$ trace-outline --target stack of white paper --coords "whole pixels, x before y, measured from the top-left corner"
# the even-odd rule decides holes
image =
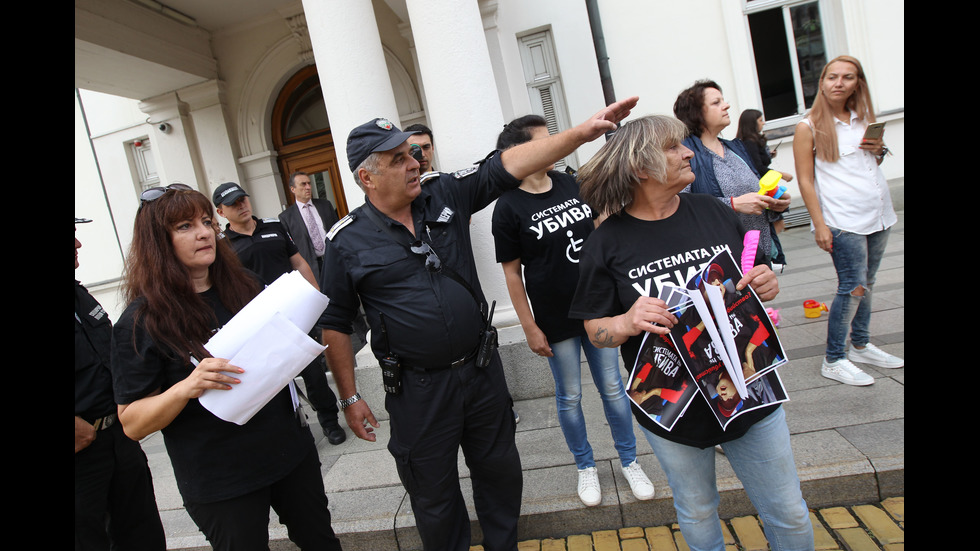
[[[297,270],[283,275],[259,294],[240,311],[205,344],[205,348],[213,357],[227,359],[231,364],[243,368],[244,373],[234,375],[242,381],[230,390],[207,390],[199,399],[202,405],[221,419],[243,425],[326,348],[310,338],[308,334],[330,300],[307,282]]]

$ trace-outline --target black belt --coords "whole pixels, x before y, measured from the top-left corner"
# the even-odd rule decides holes
[[[413,371],[426,372],[432,372],[461,367],[475,358],[479,347],[475,347],[472,351],[448,365],[436,366],[429,366],[423,367],[403,364],[402,367]]]
[[[117,413],[113,413],[96,419],[90,422],[96,431],[104,430],[110,428],[117,420]]]

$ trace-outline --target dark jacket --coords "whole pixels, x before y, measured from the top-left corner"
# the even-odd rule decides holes
[[[720,187],[716,179],[713,167],[713,163],[710,151],[705,147],[699,137],[692,135],[683,141],[683,145],[692,150],[694,155],[691,161],[691,168],[695,176],[695,180],[689,187],[689,192],[707,194],[717,197],[723,197]],[[722,143],[729,147],[739,158],[743,160],[756,176],[760,177],[742,141],[738,139],[730,140],[721,139]]]
[[[318,265],[314,247],[301,212],[295,203],[279,214],[279,219],[286,229],[302,256],[314,273],[318,275]],[[331,202],[326,199],[312,198],[312,202],[322,220],[325,232],[329,231],[332,226],[338,221],[338,216]]]

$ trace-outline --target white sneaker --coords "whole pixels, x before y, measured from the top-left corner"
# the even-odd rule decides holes
[[[904,366],[904,360],[888,353],[882,350],[869,342],[863,349],[859,349],[851,345],[848,354],[849,361],[868,364],[883,368],[889,369],[900,368]]]
[[[848,385],[863,386],[874,384],[874,378],[864,372],[850,361],[846,359],[842,359],[829,363],[824,357],[821,370],[821,375],[827,378],[835,380]]]
[[[636,499],[641,500],[648,500],[653,498],[655,494],[655,488],[643,471],[641,466],[635,461],[626,467],[622,467],[622,471],[627,480]]]
[[[578,494],[582,502],[587,506],[595,506],[601,503],[602,499],[597,470],[595,466],[578,470]]]

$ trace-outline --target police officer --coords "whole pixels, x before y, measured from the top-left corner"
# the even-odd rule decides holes
[[[328,362],[335,377],[348,424],[359,438],[374,441],[377,421],[357,390],[349,337],[358,307],[362,303],[371,329],[371,348],[382,363],[392,430],[388,447],[409,497],[425,550],[466,550],[470,544],[470,523],[458,481],[457,454],[461,446],[470,470],[477,512],[487,549],[516,549],[522,478],[511,399],[497,352],[493,347],[484,366],[478,365],[479,350],[488,320],[487,306],[479,283],[470,240],[469,218],[507,190],[519,186],[520,180],[573,152],[578,146],[614,129],[638,101],[635,97],[608,106],[581,125],[559,134],[492,154],[477,166],[451,174],[442,174],[420,187],[419,162],[410,155],[409,136],[385,119],[374,119],[350,131],[347,147],[349,165],[366,196],[366,203],[335,224],[328,234],[320,287],[331,300],[320,321]]]
[[[244,266],[259,275],[265,284],[269,285],[285,273],[296,270],[315,287],[319,289],[314,273],[286,232],[279,220],[275,218],[261,219],[254,217],[248,194],[236,183],[228,182],[216,187],[212,197],[217,213],[228,220],[223,236],[229,241]],[[330,444],[337,445],[346,440],[346,433],[340,426],[338,420],[339,412],[336,396],[328,384],[321,358],[317,358],[301,372],[311,403],[315,409],[323,432]]]
[[[128,438],[117,421],[109,359],[112,326],[107,313],[91,294],[76,279],[75,291],[75,550],[113,549],[128,550],[162,550],[166,548],[166,540],[156,504],[151,475],[145,454],[138,443]],[[79,267],[78,252],[82,243],[75,237],[75,269]],[[75,217],[75,225],[92,221]]]

